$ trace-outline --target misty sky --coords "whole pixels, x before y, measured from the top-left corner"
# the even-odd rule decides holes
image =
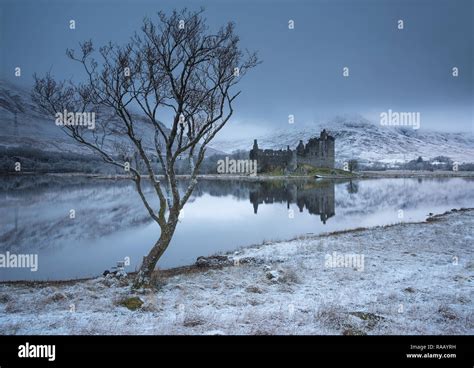
[[[474,131],[473,118],[473,2],[469,0],[393,1],[387,0],[277,1],[259,0],[181,1],[103,0],[89,1],[1,0],[0,25],[1,36],[0,78],[27,87],[31,86],[33,73],[43,74],[50,70],[58,78],[83,79],[82,70],[65,56],[65,48],[77,48],[78,42],[91,38],[97,47],[109,41],[125,43],[140,26],[144,16],[153,16],[159,10],[167,11],[185,6],[193,10],[203,6],[209,24],[213,30],[228,21],[235,21],[242,47],[258,51],[263,63],[253,70],[240,85],[242,91],[231,125],[223,133],[225,137],[250,137],[268,130],[288,128],[288,114],[295,115],[295,126],[306,125],[341,114],[357,113],[378,122],[380,113],[389,109],[396,111],[421,112],[421,128],[454,131]],[[15,66],[22,67],[22,78],[14,77]],[[344,78],[342,74],[342,67],[350,67],[350,77]],[[69,19],[76,20],[76,30],[69,30]],[[398,19],[404,20],[405,30],[397,30]],[[459,67],[459,77],[452,78],[452,67]],[[289,19],[295,20],[295,30],[288,30]]]

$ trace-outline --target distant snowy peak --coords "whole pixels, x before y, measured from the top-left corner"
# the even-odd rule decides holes
[[[300,140],[304,142],[311,138],[319,135],[321,130],[325,129],[336,138],[336,161],[340,163],[353,158],[359,160],[363,163],[370,164],[377,162],[389,164],[405,162],[421,156],[425,159],[433,158],[437,156],[447,156],[460,163],[474,162],[474,135],[470,133],[453,133],[419,130],[408,127],[395,127],[378,125],[360,116],[354,117],[338,117],[325,122],[303,127],[291,126],[286,129],[276,131],[268,135],[256,137],[260,148],[279,149],[288,147],[295,148]],[[250,150],[253,144],[253,139],[245,140],[223,140],[214,142],[214,148],[230,153],[236,150]]]
[[[411,127],[393,127],[376,124],[360,116],[340,116],[331,120],[308,126],[289,125],[287,129],[276,130],[267,135],[254,137],[261,148],[280,149],[288,147],[294,149],[300,140],[306,141],[311,138],[319,135],[321,130],[325,129],[336,138],[336,161],[340,163],[353,158],[367,164],[378,162],[389,164],[404,162],[420,157],[428,159],[438,156],[447,156],[460,163],[474,163],[474,137],[472,133],[451,133],[432,131],[416,130]],[[19,147],[29,147],[46,151],[88,153],[90,152],[65,135],[54,123],[51,118],[41,113],[32,101],[29,91],[0,80],[0,146]],[[250,150],[254,139],[220,140],[218,135],[206,152],[208,156],[220,152],[230,153],[236,150]],[[151,150],[154,144],[151,140],[154,134],[152,124],[146,124],[144,119],[137,116],[144,123],[140,125],[140,133],[148,139],[148,144]],[[117,136],[118,140],[125,138]]]

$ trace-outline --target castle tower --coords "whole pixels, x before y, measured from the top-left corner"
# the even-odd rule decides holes
[[[304,153],[305,146],[304,145],[302,140],[300,140],[298,146],[297,145],[296,150],[298,155],[303,155]]]
[[[250,152],[249,156],[250,160],[258,160],[258,146],[257,139],[255,139],[254,142],[252,150],[250,150]]]
[[[323,129],[323,130],[320,134],[320,140],[326,140],[328,139],[328,135],[325,129]]]

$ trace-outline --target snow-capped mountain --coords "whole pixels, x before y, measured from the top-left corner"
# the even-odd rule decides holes
[[[86,154],[90,152],[65,135],[54,123],[52,119],[39,111],[32,101],[28,91],[0,80],[0,145],[4,147],[29,147],[51,152],[60,151],[72,153]]]
[[[322,129],[328,130],[336,139],[336,161],[340,163],[354,158],[365,164],[371,164],[376,162],[389,164],[406,162],[421,157],[428,159],[438,156],[447,156],[460,163],[474,163],[474,135],[470,133],[453,133],[422,130],[415,130],[411,127],[392,127],[378,125],[360,116],[350,117],[345,116],[303,127],[292,125],[284,130],[278,130],[264,136],[257,136],[259,148],[284,149],[289,145],[293,150],[301,139],[305,143],[309,138],[318,136]],[[0,81],[0,147],[26,147],[53,153],[62,152],[88,155],[90,151],[65,135],[54,123],[53,119],[40,112],[31,99],[30,92],[4,81]],[[224,152],[230,153],[236,150],[250,150],[254,140],[220,140],[218,135],[217,140],[212,142],[207,151],[207,155]],[[153,126],[142,119],[143,124],[139,124],[144,141],[152,149]],[[120,136],[116,136],[114,140],[121,140]]]
[[[429,159],[438,156],[447,156],[460,163],[474,163],[474,135],[470,133],[453,133],[423,130],[416,130],[411,127],[394,127],[378,125],[360,116],[354,117],[338,117],[329,121],[299,128],[293,125],[286,129],[277,131],[264,136],[255,137],[258,141],[259,147],[263,149],[286,149],[288,144],[293,150],[301,139],[305,144],[309,138],[318,137],[322,129],[328,130],[336,139],[335,149],[336,153],[336,161],[340,163],[352,159],[358,159],[361,163],[370,164],[377,162],[389,164],[406,162],[415,159],[420,156],[424,159]],[[236,150],[248,150],[252,148],[253,140],[218,140],[212,143],[214,148],[230,153]]]
[[[69,137],[56,125],[53,117],[47,115],[40,111],[31,98],[30,91],[7,82],[0,80],[0,147],[8,147],[31,148],[47,152],[72,153],[82,155],[90,155],[91,151]],[[136,134],[143,139],[144,147],[154,151],[154,125],[138,114],[135,118],[139,123],[136,127]],[[117,133],[110,137],[108,146],[111,152],[115,151],[116,144],[125,141],[129,145],[128,139],[124,133]],[[219,152],[208,147],[207,155],[211,155]],[[168,128],[162,124],[163,131],[167,132]]]

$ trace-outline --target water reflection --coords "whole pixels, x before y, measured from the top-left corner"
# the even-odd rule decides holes
[[[305,209],[312,215],[319,215],[322,223],[325,224],[327,220],[335,215],[335,198],[334,193],[335,183],[331,181],[311,182],[281,182],[280,183],[268,182],[259,183],[258,187],[250,191],[250,201],[253,205],[254,213],[258,214],[258,208],[260,204],[271,204],[277,202],[282,203],[286,203],[289,210],[292,203],[296,204],[301,213]]]
[[[184,214],[169,248],[158,265],[164,268],[193,263],[198,256],[234,250],[240,247],[267,241],[288,239],[308,233],[316,234],[353,228],[423,220],[430,212],[441,213],[452,208],[474,207],[474,180],[457,178],[447,179],[412,179],[381,179],[339,182],[306,180],[256,182],[233,180],[201,180],[184,209]],[[13,279],[63,279],[98,275],[124,257],[132,259],[129,270],[133,270],[159,237],[159,227],[149,218],[132,183],[124,180],[101,180],[79,177],[16,176],[12,177],[0,177],[0,253],[34,253],[39,255],[39,270],[34,273],[19,269],[0,269],[0,280]],[[153,206],[159,206],[152,189],[149,185],[144,191]],[[68,218],[70,209],[75,209],[75,219]],[[180,190],[185,190],[187,183],[182,181]],[[404,215],[401,220],[398,215],[402,208]]]

